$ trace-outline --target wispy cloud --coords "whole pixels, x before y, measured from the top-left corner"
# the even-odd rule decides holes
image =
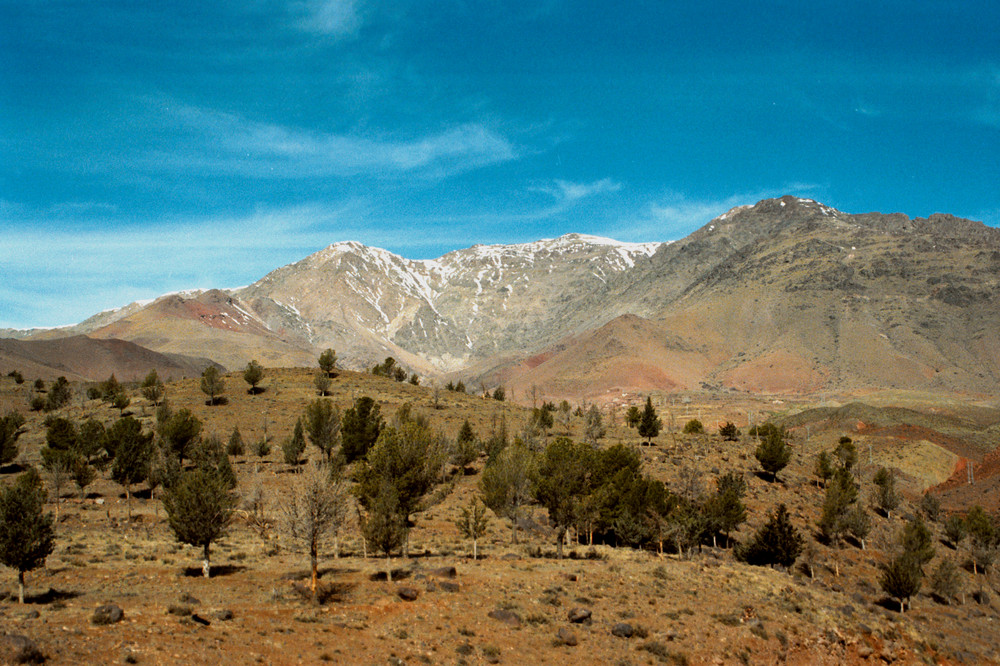
[[[0,287],[0,326],[62,325],[79,321],[96,312],[178,289],[238,286],[255,280],[277,267],[296,260],[334,241],[366,237],[369,210],[366,202],[353,200],[334,205],[313,204],[256,211],[243,215],[193,217],[181,219],[153,219],[129,225],[96,223],[92,217],[64,218],[61,227],[51,228],[51,211],[33,212],[21,205],[4,205],[0,223],[5,243],[0,244],[0,263],[9,277]],[[38,242],[37,228],[47,228],[44,243]]]
[[[519,152],[517,147],[505,137],[480,124],[467,123],[418,137],[404,138],[327,133],[297,129],[275,124],[252,121],[233,114],[185,106],[168,114],[164,121],[185,135],[186,141],[179,147],[151,155],[146,159],[150,168],[169,167],[220,175],[242,175],[260,178],[288,179],[359,175],[386,177],[400,175],[436,178],[488,165],[517,159]]]
[[[567,203],[573,203],[579,200],[604,193],[618,192],[622,186],[618,183],[610,179],[606,178],[604,179],[590,183],[577,183],[564,180],[556,180],[555,185],[557,189],[553,191],[556,196]]]
[[[297,26],[303,30],[342,38],[356,35],[363,22],[358,0],[296,0],[291,5],[292,12],[298,17]]]
[[[529,186],[528,191],[547,195],[553,199],[555,203],[521,215],[526,218],[541,219],[551,217],[572,207],[583,200],[604,194],[613,193],[621,190],[622,185],[609,178],[605,178],[597,181],[581,183],[559,179],[540,185]]]

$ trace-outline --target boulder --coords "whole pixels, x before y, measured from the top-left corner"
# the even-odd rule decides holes
[[[635,632],[633,628],[629,623],[620,622],[622,623],[617,623],[612,627],[611,632],[613,636],[624,638],[631,638]]]
[[[397,589],[397,594],[403,601],[414,601],[418,598],[420,593],[419,590],[413,587],[404,586]]]
[[[515,628],[520,627],[521,623],[519,616],[512,611],[504,609],[495,609],[488,614],[488,616]]]
[[[46,657],[32,640],[25,636],[17,634],[0,635],[0,663],[21,664],[41,664],[45,662]]]
[[[108,625],[118,623],[124,619],[124,613],[121,608],[114,604],[104,604],[96,609],[91,619],[92,623],[96,625]]]
[[[567,627],[560,627],[556,635],[556,642],[562,645],[569,646],[574,646],[578,645],[578,639],[575,633]]]

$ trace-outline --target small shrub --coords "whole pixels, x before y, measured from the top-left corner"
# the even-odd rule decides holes
[[[526,616],[525,621],[528,624],[534,626],[542,625],[546,625],[550,623],[550,619],[543,614],[539,613],[534,613]]]
[[[687,666],[689,663],[689,657],[684,653],[671,650],[660,642],[654,641],[649,641],[640,645],[637,649],[643,650],[658,658],[661,662],[675,664],[678,666]]]
[[[941,506],[940,501],[937,496],[930,493],[925,493],[922,498],[920,504],[920,508],[930,522],[938,522],[941,515]]]
[[[228,441],[226,449],[227,454],[231,456],[242,456],[245,452],[245,447],[238,427],[234,427],[233,431]]]
[[[685,425],[683,431],[686,434],[704,434],[704,427],[701,421],[697,419],[690,419]]]
[[[944,558],[939,564],[932,574],[931,579],[931,588],[934,594],[941,600],[950,605],[951,599],[961,592],[962,584],[961,577],[958,568],[951,559]]]
[[[270,454],[271,448],[270,444],[266,438],[262,438],[254,444],[254,454],[259,457],[265,457]]]

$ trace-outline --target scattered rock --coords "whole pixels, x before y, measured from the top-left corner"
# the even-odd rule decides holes
[[[410,587],[400,587],[397,591],[398,596],[405,601],[415,601],[419,596],[420,592],[416,588]]]
[[[207,619],[197,614],[192,614],[190,619],[195,622],[204,626],[210,626],[211,622]]]
[[[25,613],[22,617],[25,619],[36,619],[40,617],[39,611],[34,609]]]
[[[123,620],[124,616],[123,610],[115,604],[105,604],[96,609],[90,621],[96,625],[108,625],[117,623]]]
[[[512,611],[504,609],[495,609],[488,614],[489,617],[500,621],[514,628],[520,627],[521,621],[518,615]]]
[[[631,638],[634,633],[633,627],[627,623],[622,622],[620,623],[616,623],[612,628],[611,632],[613,636],[624,638]]]
[[[467,642],[460,645],[456,648],[456,653],[463,656],[467,656],[472,654],[475,652],[475,648],[469,643]]]
[[[447,567],[442,567],[434,569],[429,572],[430,574],[438,577],[449,578],[457,578],[457,569],[453,566],[449,566]]]
[[[574,573],[570,573],[572,574],[567,574],[567,580],[571,581],[572,582],[576,582],[579,580],[579,576]]]
[[[214,613],[214,617],[218,620],[223,621],[228,621],[233,619],[234,615],[232,611],[227,609],[223,609]]]
[[[445,592],[456,593],[460,591],[460,585],[457,583],[448,581],[444,581],[439,583],[439,587]]]
[[[556,637],[556,642],[559,644],[572,647],[578,645],[578,639],[575,633],[569,627],[560,627],[557,632]]]
[[[870,646],[866,645],[860,645],[857,649],[857,656],[863,659],[866,659],[872,655],[874,651]]]
[[[190,594],[186,592],[180,596],[179,601],[183,604],[187,604],[192,606],[196,606],[201,604],[200,600]]]
[[[45,662],[46,658],[35,643],[26,636],[14,634],[0,636],[0,663],[21,664],[41,664]]]
[[[414,573],[408,569],[392,569],[392,581],[395,582],[408,578]],[[383,581],[387,581],[388,577],[386,571],[373,572],[369,577],[369,579],[374,582]]]
[[[427,592],[433,592],[437,590],[437,585],[432,581],[428,581],[426,584],[425,588]]]
[[[589,625],[592,620],[592,613],[590,610],[579,607],[571,609],[568,613],[568,618],[569,622],[578,624],[585,623]]]

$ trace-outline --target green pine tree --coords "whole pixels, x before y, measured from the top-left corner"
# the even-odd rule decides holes
[[[24,603],[24,573],[42,566],[54,547],[53,515],[43,513],[46,492],[40,476],[35,469],[31,468],[18,477],[15,482],[0,491],[0,563],[18,572],[18,603]]]
[[[210,577],[210,545],[224,535],[231,521],[236,498],[226,483],[216,473],[202,469],[196,469],[182,475],[178,481],[166,490],[163,501],[169,524],[179,542],[203,548],[202,572],[204,577]]]
[[[761,566],[776,564],[790,568],[803,549],[803,539],[791,522],[786,507],[782,502],[768,520],[747,543],[738,545],[733,553],[738,560],[749,564]]]

